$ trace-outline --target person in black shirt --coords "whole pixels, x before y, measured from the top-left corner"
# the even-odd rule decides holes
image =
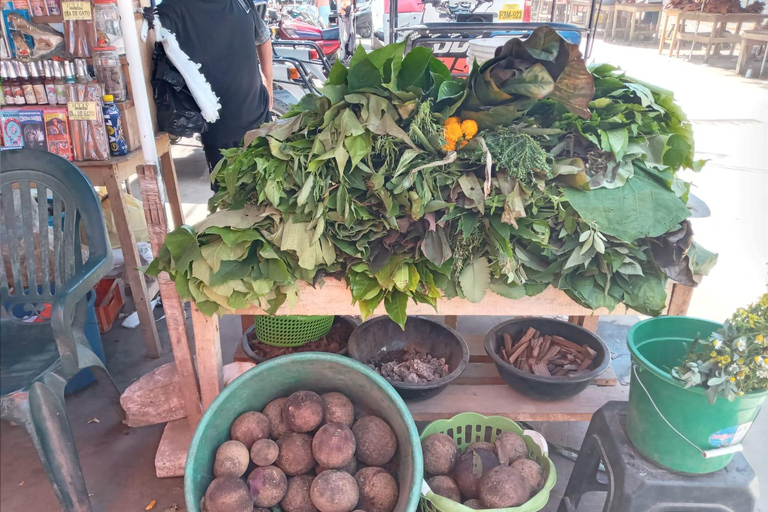
[[[209,82],[221,105],[219,120],[209,126],[209,130],[201,135],[210,173],[221,158],[220,150],[240,146],[246,132],[269,120],[272,103],[272,85],[273,81],[271,33],[265,22],[257,13],[251,0],[165,0],[157,6],[157,13],[163,26],[175,35],[181,48],[193,62],[201,65],[200,71]],[[214,183],[213,190],[218,188]]]

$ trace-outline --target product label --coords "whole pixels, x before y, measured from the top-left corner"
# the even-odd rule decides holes
[[[97,111],[97,102],[69,102],[67,104],[69,119],[76,121],[93,121],[98,120]]]
[[[74,21],[77,20],[92,20],[92,7],[90,1],[72,0],[66,0],[61,3],[63,18],[65,21],[70,20]]]
[[[744,438],[752,425],[753,422],[749,422],[744,424],[739,425],[720,430],[712,434],[709,438],[709,443],[714,447],[724,447],[740,443]]]

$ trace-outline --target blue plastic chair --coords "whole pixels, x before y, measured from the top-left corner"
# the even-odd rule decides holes
[[[90,368],[99,382],[110,395],[120,415],[125,416],[119,405],[120,392],[101,361],[90,349],[84,333],[88,292],[111,268],[112,255],[100,202],[90,182],[80,170],[68,161],[49,153],[30,149],[0,152],[0,313],[0,417],[25,426],[64,511],[88,512],[92,510],[65,408],[64,390],[67,381],[84,368]],[[34,323],[28,320],[50,307],[50,320],[38,316]],[[85,257],[83,247],[89,248]]]

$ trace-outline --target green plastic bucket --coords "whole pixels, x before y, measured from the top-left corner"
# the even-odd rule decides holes
[[[632,363],[627,429],[629,437],[640,453],[657,464],[677,472],[695,474],[715,472],[726,466],[733,457],[733,453],[704,457],[704,452],[739,444],[746,434],[759,411],[768,391],[750,393],[732,401],[719,397],[712,406],[708,401],[705,387],[684,388],[684,384],[670,375],[670,371],[684,360],[687,350],[683,342],[692,342],[696,336],[706,337],[721,327],[719,323],[693,318],[669,316],[649,319],[635,324],[629,331],[628,342]]]
[[[541,510],[546,505],[557,478],[554,463],[549,459],[547,451],[540,445],[547,446],[543,436],[533,431],[525,431],[515,422],[507,418],[496,416],[485,416],[472,412],[459,414],[450,419],[434,421],[425,428],[421,435],[422,441],[434,433],[443,433],[452,437],[461,451],[473,443],[482,441],[493,443],[498,435],[507,431],[514,432],[522,436],[528,448],[528,456],[541,466],[544,483],[542,487],[534,496],[521,506],[493,510],[497,512],[535,512]],[[420,512],[473,512],[473,509],[432,492],[424,481]],[[534,436],[539,438],[538,443]]]
[[[396,435],[398,446],[396,455],[399,459],[398,473],[399,499],[394,511],[399,512],[415,512],[419,502],[423,473],[423,458],[417,429],[403,400],[386,380],[366,366],[347,357],[314,352],[283,356],[258,365],[246,372],[228,385],[205,412],[193,436],[186,461],[184,485],[187,511],[200,512],[200,502],[213,478],[213,464],[217,448],[230,437],[230,428],[235,419],[244,412],[254,410],[261,411],[271,400],[288,395],[295,391],[308,389],[320,393],[335,391],[344,393],[354,404],[358,413],[375,414],[389,423]]]

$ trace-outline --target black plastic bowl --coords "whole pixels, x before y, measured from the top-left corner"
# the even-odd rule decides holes
[[[527,396],[541,400],[552,401],[572,397],[583,391],[592,381],[606,370],[610,361],[610,352],[606,344],[595,334],[579,326],[565,321],[536,317],[523,317],[504,322],[496,326],[487,333],[484,344],[486,352],[493,360],[503,380],[512,388]],[[515,341],[530,327],[533,327],[544,335],[556,335],[580,345],[586,345],[597,352],[595,370],[574,376],[566,377],[540,376],[525,372],[502,360],[498,353],[503,344],[503,334],[510,334]]]
[[[445,358],[451,372],[444,377],[433,382],[413,384],[387,380],[405,400],[423,400],[436,395],[445,389],[448,384],[462,374],[469,361],[469,349],[462,337],[452,329],[441,323],[418,317],[408,317],[404,331],[388,317],[383,316],[365,322],[356,328],[349,339],[348,346],[350,357],[366,365],[383,357],[387,352],[404,349],[407,345],[413,345],[426,350],[429,355],[436,358]]]

